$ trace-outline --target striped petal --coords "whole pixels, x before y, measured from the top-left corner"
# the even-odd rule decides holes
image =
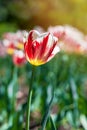
[[[54,56],[58,51],[59,53],[58,41],[57,43],[58,39],[51,34],[47,32],[47,33],[40,34],[40,33],[35,30],[34,30],[30,31],[30,32],[24,46],[24,48],[27,60],[32,64],[37,66],[40,65],[44,64],[54,57]]]

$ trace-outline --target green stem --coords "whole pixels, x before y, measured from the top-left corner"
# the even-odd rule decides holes
[[[29,130],[30,124],[30,108],[31,104],[32,92],[32,87],[34,76],[34,70],[35,68],[36,67],[32,66],[32,71],[30,84],[28,96],[28,100],[27,109],[27,113],[26,117],[27,115],[26,124],[26,130]]]
[[[49,117],[50,111],[51,106],[53,101],[54,95],[54,87],[53,89],[52,96],[48,106],[44,116],[41,123],[42,129],[40,130],[45,130],[46,125],[48,117]]]

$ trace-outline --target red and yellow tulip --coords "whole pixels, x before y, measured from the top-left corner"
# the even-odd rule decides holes
[[[28,36],[25,40],[24,48],[26,57],[29,62],[33,65],[38,66],[44,64],[53,58],[59,51],[60,50],[58,44],[58,39],[50,33],[46,32],[48,33],[44,33],[40,34],[38,31],[34,30],[31,30],[28,35]]]

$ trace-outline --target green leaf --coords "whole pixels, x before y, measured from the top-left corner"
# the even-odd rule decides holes
[[[50,120],[51,126],[51,130],[57,130],[53,119],[51,115],[50,116]]]

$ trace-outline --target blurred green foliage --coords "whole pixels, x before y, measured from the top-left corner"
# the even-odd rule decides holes
[[[3,34],[7,32],[15,32],[18,28],[16,24],[14,23],[1,23],[0,26],[0,37],[2,37],[2,33]]]
[[[83,122],[87,122],[87,102],[87,67],[86,69],[87,63],[87,56],[70,54],[62,53],[60,53],[53,59],[48,63],[42,66],[36,68],[35,74],[35,78],[33,84],[33,88],[34,88],[32,104],[31,109],[31,120],[35,122],[36,121],[37,123],[41,121],[43,115],[51,98],[52,94],[53,86],[55,89],[55,98],[54,98],[51,110],[51,115],[55,125],[59,130],[64,128],[66,130],[83,130],[87,128],[85,123]],[[29,86],[31,74],[31,66],[28,62],[25,66],[21,68],[16,68],[13,64],[11,60],[11,57],[5,57],[4,59],[0,57],[0,114],[0,128],[2,128],[2,130],[5,130],[4,127],[6,127],[6,130],[17,130],[16,126],[17,127],[21,130],[24,126],[24,116],[26,106],[26,102],[22,104],[21,103],[16,111],[15,107],[15,103],[17,102],[16,95],[21,86],[22,85],[24,86],[22,87]],[[51,119],[49,119],[46,128],[46,130],[50,130],[54,127]],[[22,84],[18,80],[22,78]],[[37,113],[36,117],[35,113]],[[19,126],[20,123],[20,128]]]

